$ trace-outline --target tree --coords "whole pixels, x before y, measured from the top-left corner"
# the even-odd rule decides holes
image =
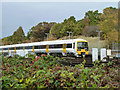
[[[34,39],[32,40],[35,41],[43,41],[45,39],[46,35],[45,33],[49,33],[49,32],[51,28],[55,23],[53,22],[47,23],[49,22],[40,22],[39,24],[31,28],[31,31],[29,32],[27,36]]]
[[[96,30],[98,30],[98,27],[96,26],[86,26],[82,33],[84,35],[88,37],[92,37],[90,36],[94,37],[98,35],[97,34]]]
[[[32,35],[32,31],[34,28],[34,26],[30,29],[29,30],[27,33],[26,39],[29,40],[31,39]]]
[[[79,28],[78,30],[79,26],[76,25],[76,21],[74,16],[72,16],[69,18],[64,20],[64,22],[57,24],[56,24],[53,26],[52,27],[50,31],[51,34],[53,35],[57,38],[58,38],[62,37],[67,36],[67,32],[71,32],[69,31],[73,32],[72,35],[74,35],[79,34],[75,32],[78,32]]]
[[[63,25],[58,23],[57,25],[57,23],[53,25],[50,30],[50,34],[57,38],[58,38],[62,37],[61,30],[63,26]]]
[[[13,44],[12,40],[12,36],[7,36],[9,37],[4,37],[2,40],[2,41],[4,45],[8,45]]]
[[[16,29],[18,30],[14,32],[12,36],[12,40],[13,44],[22,43],[25,39],[25,35],[23,30],[21,26],[18,27],[20,28]]]
[[[98,26],[98,28],[99,26],[102,31],[103,33],[104,31],[104,35],[103,35],[105,39],[109,45],[113,42],[113,43],[117,43],[118,41],[117,36],[118,38],[118,9],[110,7],[107,8],[106,7],[103,11],[103,14],[101,15],[100,16],[101,21],[99,22]]]
[[[89,20],[89,25],[97,25],[100,20],[99,16],[102,14],[97,12],[99,11],[97,10],[95,11],[89,11],[85,13],[85,18],[88,18]]]

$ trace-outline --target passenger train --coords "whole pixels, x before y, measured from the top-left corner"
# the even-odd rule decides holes
[[[45,54],[49,55],[53,55],[56,54],[54,55],[70,56],[80,57],[84,55],[88,55],[89,54],[88,45],[88,41],[87,41],[83,39],[70,39],[66,40],[60,40],[48,41],[36,42],[28,43],[16,44],[10,45],[0,46],[0,53],[6,54],[5,53],[9,55],[7,56],[14,56],[12,55],[17,54],[21,56],[24,56],[29,53],[35,53],[37,55]]]

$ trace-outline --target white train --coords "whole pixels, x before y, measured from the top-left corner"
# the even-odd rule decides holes
[[[87,41],[83,39],[70,39],[68,40],[62,40],[46,41],[39,42],[27,43],[18,44],[10,45],[0,46],[0,52],[4,54],[6,53],[10,56],[15,55],[13,54],[17,54],[21,56],[24,56],[29,53],[35,53],[37,55],[44,54],[53,55],[55,54],[65,56],[71,56],[80,57],[84,55],[88,55],[89,54],[88,45],[88,41]]]

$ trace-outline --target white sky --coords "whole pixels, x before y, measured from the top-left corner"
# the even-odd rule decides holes
[[[2,0],[2,2],[119,2],[119,0]]]
[[[118,0],[2,0],[2,7],[0,11],[0,36],[5,37],[13,34],[14,30],[15,32],[19,26],[22,26],[25,33],[26,35],[27,33],[31,27],[36,25],[40,22],[46,21],[47,22],[61,22],[65,19],[69,18],[71,16],[75,16],[76,20],[79,20],[83,18],[86,11],[87,12],[89,10],[99,10],[99,12],[103,12],[101,11],[107,7],[111,7],[109,6],[116,7],[117,9],[118,5]],[[58,3],[61,2],[63,3]]]

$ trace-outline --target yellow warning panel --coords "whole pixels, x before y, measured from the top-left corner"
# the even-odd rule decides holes
[[[16,54],[16,47],[14,47],[14,51]]]
[[[46,53],[50,52],[49,51],[49,45],[46,45]]]
[[[2,54],[3,52],[3,47],[2,49]]]
[[[9,53],[9,49],[8,47],[8,51]]]
[[[25,45],[23,48],[23,52],[25,49]]]
[[[65,44],[63,44],[63,53],[66,53],[66,49],[67,45]]]
[[[33,45],[33,54],[35,52],[34,47]]]

